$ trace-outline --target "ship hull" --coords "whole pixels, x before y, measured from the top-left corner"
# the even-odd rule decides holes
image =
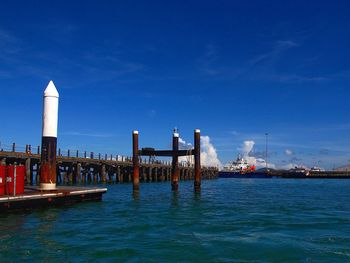
[[[242,173],[238,172],[220,171],[218,175],[219,178],[243,178],[247,179],[252,178],[272,178],[272,175],[266,173],[260,172],[250,172]]]

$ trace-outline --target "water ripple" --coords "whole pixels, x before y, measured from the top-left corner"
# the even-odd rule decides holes
[[[0,262],[94,262],[98,261],[109,262],[343,262],[350,261],[350,180],[260,180],[220,179],[213,181],[204,181],[201,194],[194,194],[192,182],[181,182],[179,193],[171,193],[169,183],[141,184],[141,193],[136,197],[131,194],[131,185],[110,185],[102,203],[85,203],[70,207],[41,210],[30,213],[0,215]]]

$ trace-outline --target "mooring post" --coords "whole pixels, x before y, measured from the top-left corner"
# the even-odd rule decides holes
[[[81,175],[81,163],[77,163],[75,167],[75,183],[81,183],[82,180]]]
[[[26,180],[25,180],[27,185],[29,185],[31,182],[31,159],[29,158],[27,158],[25,162],[26,172]]]
[[[194,132],[194,166],[195,171],[194,190],[196,191],[200,191],[201,185],[201,173],[200,154],[200,130],[198,129],[197,128]]]
[[[132,135],[133,141],[133,189],[134,191],[138,191],[139,189],[139,156],[138,135],[138,131],[134,130]]]
[[[101,179],[102,183],[106,183],[106,166],[104,163],[101,167]]]
[[[178,162],[178,155],[177,155],[179,148],[179,134],[175,131],[173,134],[173,147],[172,166],[172,171],[171,184],[173,192],[178,190],[179,172],[180,173]]]

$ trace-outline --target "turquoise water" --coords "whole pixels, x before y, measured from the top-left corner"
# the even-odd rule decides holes
[[[350,262],[350,180],[294,180],[272,179],[220,179],[203,182],[201,195],[194,195],[192,182],[180,182],[180,189],[178,195],[171,192],[169,183],[141,184],[140,197],[133,197],[130,184],[108,186],[108,191],[103,202],[79,204],[75,206],[42,210],[29,213],[0,215],[0,262],[236,262]]]

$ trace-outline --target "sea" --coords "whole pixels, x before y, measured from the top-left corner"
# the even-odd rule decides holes
[[[19,213],[0,214],[0,262],[141,262],[350,262],[350,180],[316,179],[219,179],[202,181],[201,193],[193,193],[193,182],[181,180],[178,193],[171,192],[170,182],[156,183],[141,183],[139,194],[132,194],[132,184],[121,184],[107,185],[108,193],[104,195],[102,202],[93,202],[58,208],[45,209]]]

